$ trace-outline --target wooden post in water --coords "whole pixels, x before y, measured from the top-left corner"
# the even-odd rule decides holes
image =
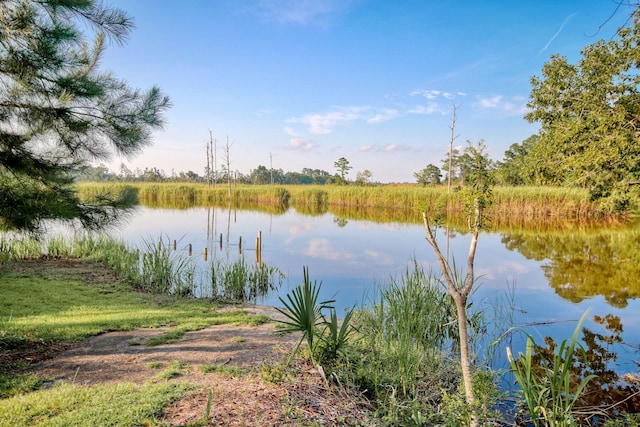
[[[238,244],[239,250],[239,254],[242,254],[242,236],[239,236],[239,240]]]
[[[188,256],[192,256],[192,245],[190,242],[188,245]]]
[[[221,251],[223,247],[223,236],[221,232],[220,234],[220,238],[219,242],[220,242],[219,244]]]
[[[261,264],[261,260],[262,240],[262,233],[263,232],[259,231],[258,236],[256,240],[256,261],[259,266]]]
[[[173,250],[176,251],[177,244],[176,240],[173,240]]]
[[[207,261],[208,257],[208,251],[207,247],[204,247],[203,258],[204,256],[204,261]]]

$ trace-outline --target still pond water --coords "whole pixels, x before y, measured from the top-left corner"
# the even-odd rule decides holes
[[[375,296],[376,288],[392,277],[399,277],[415,258],[426,270],[440,271],[436,258],[426,241],[424,227],[419,223],[379,222],[338,218],[334,214],[304,215],[291,208],[283,213],[273,214],[255,211],[205,207],[197,207],[184,210],[140,207],[129,223],[115,234],[134,246],[140,246],[145,241],[163,239],[176,240],[179,252],[192,244],[194,261],[204,264],[202,257],[205,246],[210,257],[229,258],[244,256],[248,262],[256,262],[256,237],[261,233],[262,241],[261,261],[286,273],[286,278],[279,290],[257,303],[282,306],[277,296],[283,296],[302,281],[303,266],[308,266],[310,278],[322,283],[321,298],[334,298],[339,309],[366,304]],[[585,326],[596,332],[604,333],[603,327],[594,323],[594,316],[616,315],[622,322],[624,344],[614,348],[620,357],[616,368],[619,372],[637,372],[638,368],[634,361],[640,359],[640,231],[637,226],[618,228],[596,227],[586,231],[574,224],[551,231],[530,231],[514,230],[485,232],[480,235],[475,262],[476,276],[480,278],[473,299],[474,307],[485,307],[490,319],[496,306],[513,314],[514,326],[522,327],[539,342],[547,335],[559,340],[570,337],[578,320],[586,310],[591,309]],[[450,238],[449,253],[461,265],[465,262],[470,238],[468,234],[459,231]],[[523,339],[515,338],[514,351],[523,350]],[[442,231],[437,237],[444,251],[446,239]],[[242,236],[242,255],[237,245]]]

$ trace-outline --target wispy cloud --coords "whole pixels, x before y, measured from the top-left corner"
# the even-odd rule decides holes
[[[425,105],[418,105],[408,110],[409,113],[416,114],[426,115],[435,114],[446,114],[448,110],[444,109],[446,108],[435,102],[429,102]]]
[[[373,125],[388,121],[399,117],[403,114],[396,109],[388,108],[381,108],[379,109],[368,106],[347,106],[345,107],[334,107],[332,111],[305,115],[300,117],[292,117],[285,120],[286,124],[299,124],[306,125],[310,133],[318,135],[323,135],[328,134],[334,131],[336,127],[345,126],[357,121],[363,121],[369,124]],[[285,132],[292,136],[297,136],[295,131],[290,125],[284,128]]]
[[[478,96],[477,101],[478,101],[478,105],[483,108],[495,108],[499,107],[501,102],[503,98],[501,95],[494,95],[488,97]]]
[[[451,92],[436,90],[418,90],[411,93],[412,96],[422,96],[429,100],[435,100],[440,98],[444,98],[450,100],[456,99],[459,96],[464,96],[467,94],[463,92]]]
[[[330,260],[337,260],[349,262],[353,262],[357,261],[356,255],[350,252],[344,250],[331,244],[330,240],[323,238],[317,238],[309,240],[307,247],[302,251],[306,256]]]
[[[359,152],[385,152],[387,153],[392,152],[411,151],[415,149],[409,145],[401,144],[388,144],[383,146],[373,145],[368,145],[360,146],[358,149]]]
[[[528,110],[526,106],[526,100],[524,97],[514,96],[506,98],[502,95],[478,95],[475,102],[473,103],[473,107],[479,112],[488,112],[490,111],[507,117],[524,115]]]
[[[371,124],[384,122],[395,118],[399,116],[399,112],[394,109],[385,109],[367,119],[367,123]]]
[[[289,146],[285,147],[290,150],[298,150],[306,152],[310,151],[318,146],[318,142],[310,139],[296,138],[291,138]]]
[[[419,104],[408,110],[409,113],[426,115],[435,114],[447,114],[451,109],[451,103],[460,97],[466,96],[466,93],[457,91],[458,92],[453,92],[429,89],[424,90],[416,90],[409,94],[413,97],[419,96],[423,97],[427,100],[426,104]]]
[[[283,128],[283,132],[288,135],[293,137],[297,137],[298,135],[292,127],[287,126]]]
[[[406,151],[410,151],[412,148],[409,146],[401,144],[389,144],[384,147],[383,151],[387,152]]]
[[[545,46],[541,49],[539,53],[546,51],[551,44],[560,34],[564,28],[568,23],[577,13],[572,13],[566,17],[557,31],[548,41]]]
[[[361,118],[361,114],[363,107],[346,107],[338,110],[322,113],[311,114],[300,117],[295,117],[284,120],[287,124],[303,124],[308,126],[311,133],[319,135],[330,134],[336,126],[345,125]]]
[[[328,25],[334,17],[342,14],[348,11],[354,1],[350,0],[258,0],[248,2],[248,9],[260,17],[267,22],[272,22],[288,24],[307,25]]]

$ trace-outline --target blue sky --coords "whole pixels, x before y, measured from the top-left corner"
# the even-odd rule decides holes
[[[312,0],[112,0],[105,3],[125,10],[137,24],[125,45],[109,45],[101,65],[139,89],[157,84],[173,99],[164,130],[154,133],[154,144],[134,159],[113,158],[107,165],[116,172],[123,161],[129,168],[159,167],[167,173],[192,170],[202,175],[206,164],[205,149],[210,130],[217,141],[219,162],[222,158],[222,148],[229,140],[231,169],[246,174],[259,165],[298,172],[306,167],[335,173],[334,161],[345,156],[353,168],[348,178],[354,179],[357,173],[368,169],[376,182],[415,182],[413,174],[431,163],[440,166],[448,148],[453,105],[458,104],[455,146],[484,139],[493,159],[500,160],[508,147],[537,132],[538,126],[524,121],[531,80],[555,52],[575,63],[583,46],[614,36],[616,28],[625,22],[631,10],[624,6],[611,18],[617,4],[611,0],[516,0],[512,1]]]

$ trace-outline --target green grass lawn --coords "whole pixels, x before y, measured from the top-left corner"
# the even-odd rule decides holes
[[[185,394],[191,386],[162,383],[141,385],[122,384],[107,386],[82,387],[71,384],[61,384],[47,390],[37,390],[44,380],[20,372],[27,366],[20,358],[20,352],[83,339],[103,332],[148,327],[172,326],[162,339],[153,340],[155,344],[175,341],[186,332],[201,329],[214,324],[258,324],[268,320],[264,317],[250,316],[240,310],[220,312],[218,307],[206,300],[181,298],[136,292],[126,285],[118,283],[102,264],[87,260],[32,260],[0,265],[0,426],[35,425],[41,426],[56,425],[150,425],[165,405]]]

